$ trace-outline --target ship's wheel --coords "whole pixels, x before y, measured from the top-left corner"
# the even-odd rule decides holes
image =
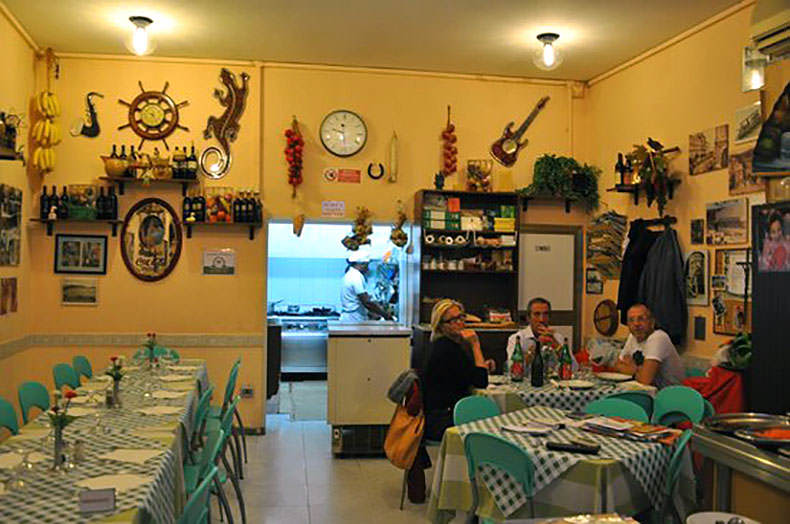
[[[162,91],[145,91],[142,82],[138,82],[141,92],[130,103],[119,98],[119,103],[128,107],[128,123],[118,127],[119,131],[129,127],[142,139],[138,148],[141,150],[146,140],[152,141],[159,140],[163,141],[165,148],[170,150],[166,140],[177,128],[186,131],[190,130],[179,123],[179,110],[188,105],[188,101],[177,103],[166,93],[170,83],[166,82]]]

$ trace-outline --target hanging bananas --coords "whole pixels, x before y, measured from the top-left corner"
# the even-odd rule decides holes
[[[61,113],[60,104],[55,94],[49,91],[45,90],[38,93],[35,97],[34,105],[38,113],[42,118],[36,122],[31,131],[31,137],[35,144],[31,158],[32,166],[45,173],[53,170],[55,165],[55,152],[53,147],[61,142],[61,130],[54,120]]]

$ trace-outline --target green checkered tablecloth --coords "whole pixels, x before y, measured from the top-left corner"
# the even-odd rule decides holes
[[[196,389],[179,398],[169,399],[146,398],[145,393],[168,388],[172,383],[157,380],[159,376],[173,371],[159,371],[157,375],[145,370],[129,371],[121,383],[122,409],[105,409],[103,405],[79,404],[78,407],[96,408],[95,414],[80,416],[65,429],[64,438],[68,444],[80,440],[83,444],[85,458],[67,473],[51,471],[52,437],[42,439],[40,428],[47,428],[47,416],[43,414],[23,428],[19,436],[11,437],[0,445],[0,453],[33,451],[45,454],[49,459],[35,464],[32,470],[22,474],[27,487],[0,494],[0,522],[26,523],[103,522],[172,523],[182,511],[185,498],[182,463],[184,439],[197,401]],[[85,515],[79,513],[78,494],[80,490],[76,483],[84,479],[115,474],[133,474],[148,477],[149,481],[141,486],[116,494],[116,511],[112,513]],[[107,460],[98,457],[116,449],[160,449],[160,454],[140,464]],[[185,360],[181,365],[194,366],[194,371],[182,371],[184,382],[200,382],[202,387],[208,384],[205,362],[201,360]],[[179,412],[169,415],[146,415],[136,410],[157,405],[180,407]],[[0,484],[11,474],[8,470],[0,470]],[[103,392],[96,395],[103,401]]]
[[[457,510],[470,511],[472,496],[462,438],[471,431],[481,431],[499,435],[526,449],[536,466],[534,503],[537,516],[549,517],[612,511],[628,515],[634,514],[653,506],[657,500],[672,448],[658,444],[640,443],[586,433],[582,435],[601,443],[601,452],[596,456],[550,451],[545,448],[546,437],[536,437],[500,430],[503,424],[521,424],[531,419],[560,419],[562,411],[545,407],[533,407],[448,429],[445,433],[436,462],[427,516],[434,522],[449,522]],[[479,485],[481,494],[477,515],[498,520],[509,518],[530,518],[526,496],[507,475],[488,468],[481,468]],[[690,461],[687,457],[682,470],[681,509],[694,499],[693,478]],[[568,428],[551,432],[551,440],[566,441],[582,431]]]

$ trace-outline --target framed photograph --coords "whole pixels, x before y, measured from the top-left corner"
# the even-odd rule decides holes
[[[689,135],[689,175],[696,175],[728,167],[729,157],[728,136],[729,126],[725,124]]]
[[[95,235],[76,235],[56,234],[54,268],[55,273],[80,274],[106,274],[107,254],[107,236]]]
[[[61,304],[67,306],[98,306],[98,279],[94,278],[65,278],[61,280]]]
[[[687,304],[690,306],[707,306],[709,303],[708,282],[709,264],[707,251],[701,250],[697,250],[689,253],[686,259],[685,266],[685,276],[687,295]]]
[[[737,144],[752,141],[758,138],[762,122],[761,107],[761,102],[757,101],[747,106],[737,109],[735,113],[734,144]]]
[[[17,277],[11,277],[9,278],[4,278],[0,279],[0,316],[9,313],[17,312],[18,307],[17,288]]]
[[[730,195],[737,195],[765,191],[765,178],[754,176],[752,166],[753,148],[730,156],[729,173],[729,191]]]
[[[587,268],[585,273],[586,281],[586,293],[598,295],[603,293],[603,280],[601,274],[599,270],[594,268]]]
[[[790,272],[790,202],[780,203],[753,207],[753,255],[757,262],[757,272]]]
[[[723,287],[714,291],[712,300],[714,317],[713,322],[713,329],[715,333],[724,334],[736,334],[744,330],[751,330],[751,300],[745,303],[745,295],[751,296],[751,281],[747,290],[744,266],[747,260],[747,249],[720,249],[715,252],[714,275],[722,277],[717,284]]]
[[[0,266],[15,266],[20,264],[21,232],[22,194],[21,189],[5,184],[0,184]]]
[[[229,249],[223,249],[221,250],[204,250],[203,255],[203,275],[235,275],[236,255],[235,250]]]
[[[748,198],[743,198],[709,203],[706,206],[706,244],[711,245],[742,244],[748,243],[748,224],[747,220]]]
[[[690,234],[691,244],[705,244],[705,219],[692,219],[690,222]]]
[[[726,279],[727,279],[726,275],[711,275],[711,290],[724,290],[726,287]]]

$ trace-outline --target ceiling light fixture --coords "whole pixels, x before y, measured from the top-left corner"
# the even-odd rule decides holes
[[[147,29],[149,25],[153,23],[153,19],[143,16],[131,16],[129,19],[135,26],[130,44],[130,48],[133,53],[139,56],[146,55],[153,51],[154,47],[149,37]]]
[[[548,71],[556,69],[563,62],[563,56],[556,47],[555,42],[560,37],[558,33],[541,33],[536,38],[542,43],[542,47],[536,51],[533,60],[536,66],[541,69]]]
[[[744,47],[742,65],[742,91],[745,92],[761,89],[764,84],[764,72],[765,68],[768,63],[768,57],[755,48],[751,47]]]

